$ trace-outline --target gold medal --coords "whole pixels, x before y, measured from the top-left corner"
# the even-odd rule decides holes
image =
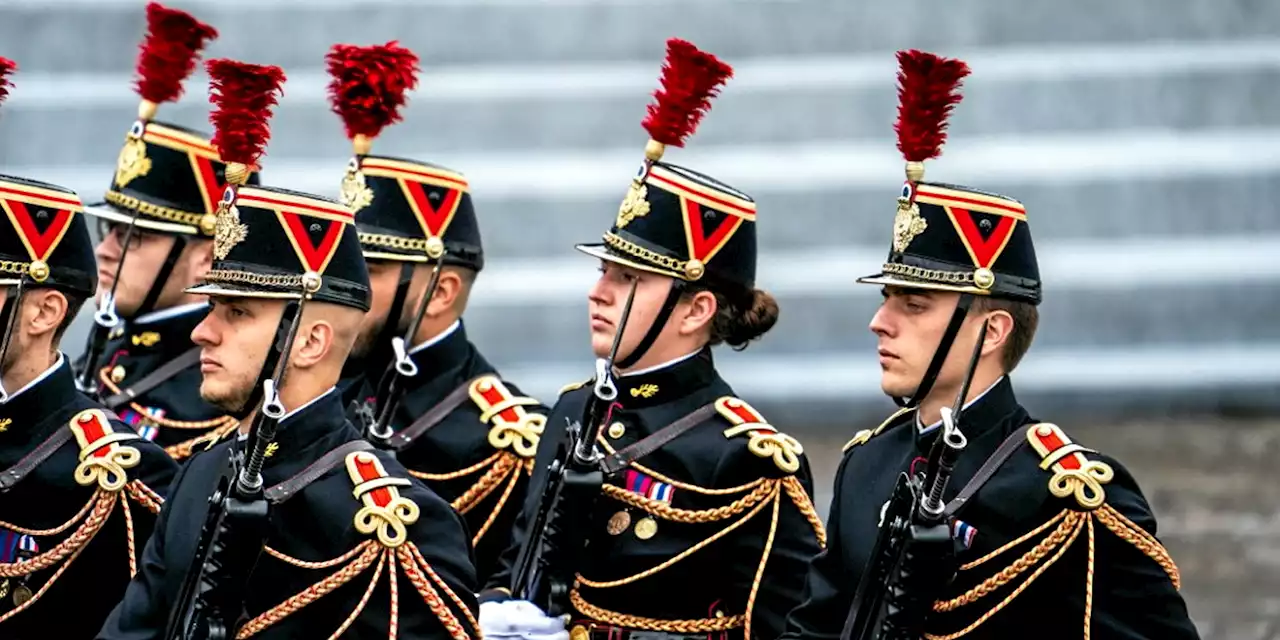
[[[569,634],[570,636],[570,640],[588,640],[590,634],[583,625],[574,625],[571,629]]]
[[[609,534],[614,535],[619,535],[627,530],[631,522],[631,517],[627,511],[619,511],[612,516],[608,521],[606,529]]]
[[[646,540],[653,538],[656,534],[658,526],[655,520],[651,517],[645,517],[637,522],[635,526],[635,534],[639,539]]]
[[[12,596],[15,606],[22,606],[31,600],[33,594],[29,587],[24,584],[19,584],[15,589],[14,587]]]

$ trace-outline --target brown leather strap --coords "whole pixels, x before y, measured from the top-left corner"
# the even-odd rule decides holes
[[[952,500],[947,503],[944,513],[949,516],[953,515],[966,504],[969,499],[988,481],[1017,450],[1026,440],[1026,433],[1034,424],[1029,424],[1021,427],[1010,434],[984,463],[970,480]]]
[[[73,434],[68,425],[63,425],[48,438],[10,468],[0,473],[0,491],[6,491],[18,483],[47,459],[62,446],[72,439]]]
[[[705,421],[717,412],[713,403],[701,407],[677,420],[669,425],[607,457],[601,462],[605,475],[612,475],[625,468],[633,462],[650,454],[689,430]]]
[[[431,429],[439,424],[451,413],[468,399],[470,386],[477,380],[491,374],[486,374],[467,381],[453,391],[429,410],[414,421],[410,426],[393,434],[387,441],[387,446],[396,451],[402,451]]]
[[[299,492],[313,482],[317,480],[346,459],[348,455],[354,452],[375,450],[374,446],[366,440],[355,440],[343,444],[325,454],[302,471],[290,478],[267,489],[264,494],[268,501],[274,504],[282,503]]]
[[[139,380],[138,382],[103,400],[103,404],[113,411],[117,410],[142,395],[152,390],[175,376],[182,371],[199,363],[201,347],[194,347],[171,360],[167,362]]]

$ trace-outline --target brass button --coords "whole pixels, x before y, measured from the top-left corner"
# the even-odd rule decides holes
[[[124,367],[120,365],[116,365],[110,372],[110,378],[113,383],[119,383],[123,381],[126,375],[126,371]]]
[[[626,429],[624,424],[620,422],[613,422],[608,428],[608,434],[610,438],[618,439],[624,436],[626,432]]]
[[[584,625],[575,625],[570,629],[570,640],[586,640],[589,638],[589,634]]]

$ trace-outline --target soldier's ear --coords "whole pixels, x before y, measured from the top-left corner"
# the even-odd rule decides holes
[[[290,359],[291,364],[300,369],[307,369],[313,367],[324,360],[334,346],[335,342],[335,328],[327,319],[315,319],[304,323],[299,327],[298,334],[295,338],[293,352]]]
[[[1010,313],[1002,309],[996,309],[988,313],[988,327],[982,350],[984,356],[995,353],[999,353],[1004,347],[1012,334],[1014,327],[1014,319]],[[979,318],[974,331],[981,327]]]
[[[700,290],[687,297],[688,302],[687,311],[681,316],[679,328],[682,335],[692,335],[702,331],[709,330],[711,326],[718,309],[718,305],[714,294],[705,290]]]
[[[440,278],[427,311],[428,316],[435,317],[452,310],[462,291],[463,282],[461,277],[455,270],[448,268],[442,268]],[[429,283],[431,270],[427,270],[425,281]],[[425,294],[425,283],[422,293]]]
[[[68,300],[61,292],[51,289],[38,289],[29,292],[24,296],[23,305],[22,329],[27,333],[33,336],[53,336],[65,318],[69,305]]]

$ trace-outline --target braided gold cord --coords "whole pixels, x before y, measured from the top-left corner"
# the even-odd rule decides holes
[[[89,511],[95,507],[101,497],[96,491],[86,503],[72,518],[55,528],[41,530],[24,528],[4,521],[0,521],[0,527],[11,530],[16,533],[29,535],[37,537],[54,536],[62,533],[81,521]]]
[[[124,514],[126,529],[126,535],[130,574],[131,579],[136,576],[137,571],[134,524],[127,498],[119,501]]]
[[[28,601],[20,605],[0,616],[0,624],[32,606],[44,595],[87,547],[87,539],[85,544],[79,546],[71,555],[49,578],[32,596]]]
[[[703,510],[687,510],[673,507],[667,502],[651,499],[613,485],[603,484],[603,491],[606,495],[631,506],[645,511],[665,520],[693,524],[714,522],[730,518],[765,500],[778,490],[779,480],[772,480],[767,483],[762,483],[755,487],[752,492],[727,505]]]
[[[379,556],[383,548],[372,541],[368,539],[358,547],[364,549],[363,553],[341,569],[256,617],[241,628],[236,637],[239,640],[251,637],[270,627],[350,581],[369,567]]]
[[[381,576],[384,567],[390,554],[389,550],[384,550],[378,556],[374,571],[362,596],[348,616],[335,632],[329,636],[328,640],[337,640],[354,622],[366,606]],[[391,564],[394,565],[394,559]]]
[[[672,485],[673,488],[685,490],[704,495],[728,495],[746,492],[769,480],[769,478],[760,478],[748,483],[738,486],[720,489],[710,489],[681,482],[657,472],[636,462],[631,462],[630,467],[653,478],[657,481]],[[617,452],[602,436],[597,440],[606,450],[610,455]]]
[[[486,499],[517,466],[517,460],[513,455],[503,451],[503,454],[483,476],[465,492],[450,504],[460,513],[464,514]]]
[[[141,404],[132,402],[127,405],[136,412],[145,420],[165,428],[176,429],[203,429],[218,426],[227,421],[236,422],[234,418],[226,415],[202,421],[183,421],[151,416]],[[121,388],[110,379],[110,372],[113,367],[108,366],[101,369],[99,373],[100,382],[110,390],[112,394],[121,394]]]
[[[450,610],[418,565],[410,548],[416,546],[411,541],[396,548],[395,552],[398,556],[406,576],[432,612],[442,624],[454,640],[468,640],[469,636],[456,617]]]
[[[965,606],[987,595],[1005,585],[1043,559],[1066,539],[1076,533],[1083,524],[1082,520],[1085,516],[1080,512],[1071,511],[1054,532],[1047,536],[1011,564],[958,597],[950,600],[935,602],[934,611],[945,612]]]
[[[1133,545],[1158,564],[1168,575],[1176,590],[1181,590],[1180,572],[1173,560],[1162,544],[1140,527],[1109,505],[1104,505],[1101,509],[1095,510],[1096,517],[1109,529],[1119,537]]]
[[[163,506],[164,499],[157,493],[140,480],[134,480],[129,483],[126,488],[130,496],[134,498],[138,503],[153,514],[158,514]]]
[[[493,455],[469,467],[452,472],[438,474],[409,470],[410,474],[419,479],[431,481],[446,481],[455,479],[469,475],[492,464],[506,452],[497,450]]]
[[[399,595],[397,570],[398,562],[398,558],[393,557],[393,553],[390,549],[384,550],[384,557],[389,557],[390,561],[387,563],[389,579],[389,611],[388,640],[395,640],[398,635],[399,611]]]
[[[1093,593],[1095,558],[1095,534],[1093,522],[1093,518],[1087,518],[1088,538],[1088,560],[1086,574],[1086,593],[1084,619],[1083,640],[1090,640],[1091,634],[1091,620],[1093,601]]]
[[[625,578],[611,581],[599,582],[587,579],[580,574],[576,576],[577,581],[586,587],[602,589],[621,586],[644,579],[670,567],[714,542],[726,536],[750,520],[768,504],[768,496],[761,501],[749,512],[745,516],[682,552],[649,569]],[[776,490],[770,495],[775,496],[780,494]]]
[[[485,521],[473,537],[472,541],[473,547],[477,545],[482,538],[496,520],[508,500],[521,479],[521,472],[524,465],[518,464],[512,468],[509,474],[510,480],[494,506]]]
[[[1020,545],[1035,536],[1041,533],[1068,515],[1072,511],[1064,509],[1064,510],[1041,525],[990,553],[978,559],[962,565],[959,570],[964,571],[974,568],[1002,554],[1006,551]]]
[[[975,621],[960,631],[946,635],[925,634],[926,640],[954,640],[968,634],[983,624],[1009,604],[1059,559],[1070,548],[1082,528],[1087,516],[1078,512],[1072,512],[1063,524],[1071,523],[1072,527],[1070,535],[1065,542],[1051,558],[1043,564],[999,603],[986,612]],[[945,603],[939,602],[934,605],[935,611],[945,611],[938,606]]]
[[[361,553],[365,552],[368,545],[373,544],[373,540],[367,540],[341,556],[326,561],[310,562],[301,560],[279,551],[269,546],[264,546],[267,554],[291,565],[305,569],[321,569],[333,567],[348,561]]]
[[[197,446],[204,444],[206,449],[216,444],[239,428],[239,423],[233,419],[229,419],[226,423],[194,438],[166,447],[165,452],[176,460],[182,460],[192,455]]]
[[[787,476],[783,481],[783,487],[812,527],[821,548],[825,550],[827,542],[827,536],[823,522],[817,513],[808,494],[795,476]]]
[[[571,602],[574,608],[584,616],[617,627],[672,633],[693,634],[726,631],[742,627],[745,623],[746,617],[740,614],[720,618],[668,620],[629,615],[603,609],[587,603],[581,596],[576,584],[570,594]]]
[[[410,544],[410,551],[419,569],[425,572],[446,594],[467,619],[476,637],[480,637],[479,624],[468,608],[457,595],[438,575],[422,555],[417,546]]]
[[[744,639],[751,639],[751,622],[754,606],[773,544],[775,540],[779,517],[781,492],[774,492],[773,509],[771,524],[759,565],[752,584],[744,614]]]
[[[52,566],[85,546],[101,529],[111,514],[118,498],[118,493],[98,490],[90,501],[94,503],[94,507],[82,524],[74,533],[47,552],[36,556],[27,561],[11,563],[0,563],[0,578],[10,578],[31,575]]]

